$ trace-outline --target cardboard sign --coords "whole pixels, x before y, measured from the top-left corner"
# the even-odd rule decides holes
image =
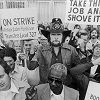
[[[34,7],[30,8],[26,8],[16,9],[6,9],[0,10],[1,20],[2,29],[4,38],[4,40],[16,40],[31,39],[37,39],[38,33],[37,17],[37,9]]]
[[[66,20],[65,18],[66,22],[71,23],[83,24],[96,25],[100,25],[100,0],[67,0],[66,3]]]
[[[8,0],[0,0],[0,9],[8,8],[6,9],[11,8],[24,8],[28,7],[28,2],[25,0],[12,0],[14,1]]]
[[[85,98],[85,100],[100,100],[100,83],[98,83],[90,81],[88,87]]]

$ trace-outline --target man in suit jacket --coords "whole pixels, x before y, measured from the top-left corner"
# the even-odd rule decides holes
[[[35,87],[35,90],[33,86],[33,90],[32,88],[27,89],[26,94],[27,97],[26,100],[79,100],[79,93],[78,91],[68,87],[64,85],[63,84],[63,83],[66,78],[67,73],[67,69],[64,65],[60,63],[55,63],[57,64],[53,64],[50,69],[50,71],[48,77],[48,83],[39,85]]]

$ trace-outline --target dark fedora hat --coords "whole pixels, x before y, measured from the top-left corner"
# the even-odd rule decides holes
[[[41,33],[48,39],[50,35],[50,33],[56,33],[54,34],[58,33],[62,33],[64,38],[64,39],[68,36],[70,36],[71,30],[66,30],[64,29],[64,25],[62,23],[61,19],[57,18],[59,19],[56,18],[55,20],[54,18],[50,24],[50,29],[48,30],[41,30]]]

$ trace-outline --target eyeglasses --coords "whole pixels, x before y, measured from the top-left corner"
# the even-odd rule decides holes
[[[48,77],[48,82],[51,83],[55,82],[55,84],[59,84],[57,85],[62,84],[62,80],[60,79],[55,78],[51,77]]]
[[[31,46],[31,44],[25,44],[25,46]]]

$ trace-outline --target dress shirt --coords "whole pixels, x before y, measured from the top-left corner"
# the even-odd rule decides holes
[[[64,100],[64,87],[63,85],[63,89],[60,95],[57,95],[52,92],[52,90],[50,90],[51,96],[51,100]]]
[[[27,79],[27,75],[26,70],[24,67],[20,66],[19,66],[15,64],[15,69],[9,74],[12,79],[14,83],[18,85],[18,87],[24,87],[28,85]]]
[[[56,63],[64,63],[62,61],[61,48],[60,46],[59,49],[57,56],[55,53],[54,48],[52,48],[52,54],[51,65],[55,64]]]
[[[96,66],[91,67],[90,75],[94,75],[97,69],[98,65],[94,65]],[[92,62],[94,60],[92,57]]]
[[[0,100],[14,100],[14,98],[15,94],[19,93],[18,90],[12,80],[11,83],[11,88],[9,90],[5,91],[0,91]]]

